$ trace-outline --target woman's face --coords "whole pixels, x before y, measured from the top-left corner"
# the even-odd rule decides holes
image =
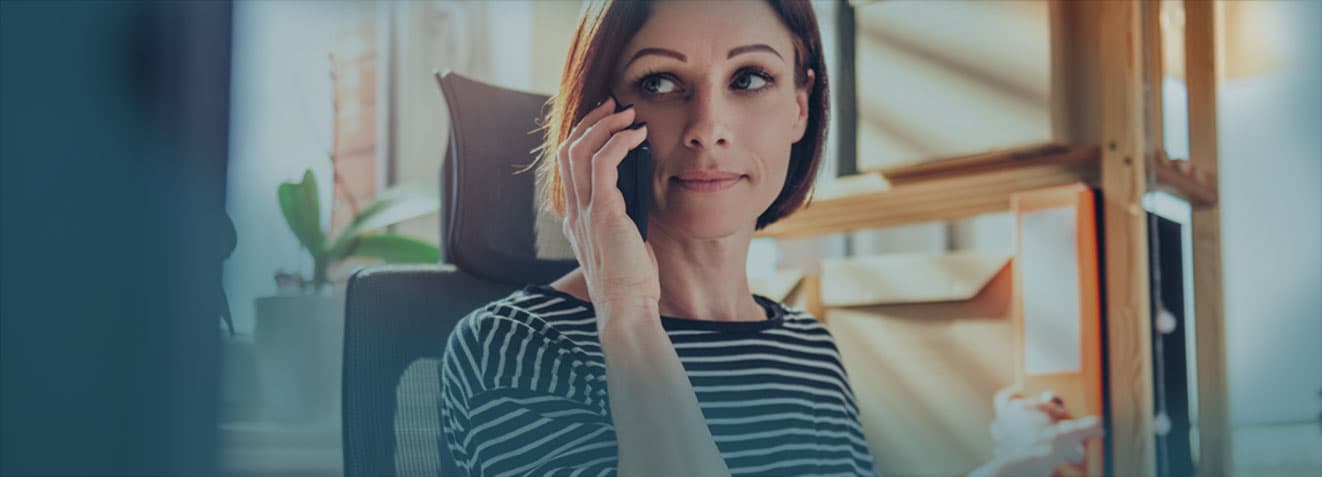
[[[793,68],[795,57],[791,35],[773,9],[762,0],[718,2],[657,2],[647,20],[622,51],[611,89],[620,102],[635,104],[638,122],[646,120],[654,167],[651,222],[664,233],[702,239],[727,236],[753,227],[757,217],[772,204],[785,183],[792,145],[804,136],[808,114],[808,89],[795,89]],[[693,173],[724,174],[735,178],[721,182],[687,182],[679,178]]]

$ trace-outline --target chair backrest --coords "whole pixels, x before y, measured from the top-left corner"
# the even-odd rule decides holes
[[[480,278],[515,285],[550,282],[577,266],[571,255],[566,259],[557,259],[555,254],[539,253],[538,247],[547,248],[547,243],[565,241],[558,225],[543,229],[539,240],[536,224],[545,217],[536,210],[535,170],[516,173],[533,162],[533,151],[541,142],[536,120],[544,116],[548,97],[499,87],[447,72],[436,76],[451,113],[450,161],[443,167],[442,180],[443,202],[456,206],[445,208],[449,213],[444,219],[442,234],[445,240],[445,260]]]
[[[528,283],[547,283],[577,267],[576,260],[538,258],[534,173],[513,174],[534,160],[532,152],[541,138],[534,134],[548,97],[493,86],[448,72],[436,75],[450,113],[450,144],[441,171],[443,259],[448,263],[433,265],[383,265],[360,270],[351,279],[347,290],[343,380],[343,451],[346,476],[413,475],[455,475],[458,471],[441,436],[439,365],[446,341],[457,322],[471,311]],[[564,240],[556,226],[554,239]]]

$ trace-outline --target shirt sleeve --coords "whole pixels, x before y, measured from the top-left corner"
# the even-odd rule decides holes
[[[471,476],[585,476],[616,475],[618,452],[606,395],[604,374],[591,368],[581,351],[552,330],[534,329],[519,309],[502,305],[480,309],[462,319],[448,340],[442,368],[442,413],[444,441],[458,467]]]

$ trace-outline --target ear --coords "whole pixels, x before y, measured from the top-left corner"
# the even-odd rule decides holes
[[[797,113],[792,131],[793,131],[794,143],[800,142],[805,134],[808,121],[810,104],[809,99],[815,84],[815,72],[811,69],[807,69],[807,79],[805,87],[795,90],[795,96],[797,107]]]

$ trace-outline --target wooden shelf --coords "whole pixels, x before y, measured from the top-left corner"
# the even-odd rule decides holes
[[[1057,161],[1059,155],[1069,152],[1071,148],[1064,145],[1045,143],[1009,149],[1000,150],[964,156],[885,168],[879,171],[892,186],[896,186],[936,179],[987,172],[991,171]]]
[[[921,180],[906,181],[887,190],[814,201],[807,207],[757,233],[757,237],[794,238],[939,220],[953,220],[984,213],[1009,210],[1011,193],[1078,182],[1097,185],[1099,178],[1099,149],[1095,147],[1058,147],[1050,154],[1034,156],[1033,160],[994,168],[977,168],[976,173],[966,173],[960,169],[948,169],[939,174],[925,174]]]

